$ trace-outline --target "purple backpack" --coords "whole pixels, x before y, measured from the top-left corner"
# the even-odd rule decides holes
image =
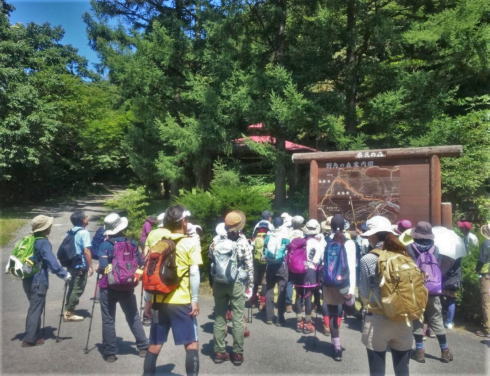
[[[287,262],[289,272],[296,274],[305,274],[307,270],[306,269],[307,256],[306,251],[306,238],[294,238],[288,246],[288,253],[286,259],[286,264]]]
[[[428,290],[429,295],[440,295],[442,292],[442,273],[437,259],[434,254],[435,246],[432,246],[428,251],[424,252],[419,251],[415,243],[412,243],[413,248],[418,255],[416,263],[420,270],[424,273],[425,277],[425,285]]]
[[[108,288],[121,291],[129,291],[133,290],[137,283],[134,283],[134,275],[139,266],[138,267],[137,251],[137,247],[129,240],[118,242],[114,242],[113,256],[112,261],[112,271],[107,276]]]

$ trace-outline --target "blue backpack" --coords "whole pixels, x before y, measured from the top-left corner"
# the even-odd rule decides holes
[[[283,238],[280,234],[275,232],[272,232],[265,237],[264,246],[264,255],[267,262],[272,264],[279,263],[283,262],[286,254],[287,245],[289,244],[289,239]]]
[[[104,235],[105,230],[104,226],[100,226],[97,230],[93,237],[91,244],[92,244],[91,249],[92,260],[93,259],[98,260],[99,258],[99,249],[100,245],[104,242],[106,238]]]
[[[329,287],[344,288],[349,286],[349,268],[347,260],[347,256],[345,247],[342,243],[328,239],[324,254],[323,279],[323,284]]]

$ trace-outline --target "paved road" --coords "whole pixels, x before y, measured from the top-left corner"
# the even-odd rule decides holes
[[[63,291],[63,282],[55,276],[50,276],[50,288],[48,292],[46,308],[46,333],[49,338],[44,345],[32,348],[20,348],[28,304],[20,282],[2,274],[2,374],[141,374],[143,362],[136,354],[134,340],[124,320],[122,310],[117,312],[117,333],[120,338],[118,361],[112,364],[106,363],[98,351],[101,341],[101,323],[99,306],[95,306],[90,351],[86,356],[83,352],[90,319],[80,323],[63,323],[61,331],[62,342],[56,343],[54,339],[60,311]],[[339,363],[332,360],[329,354],[331,350],[330,339],[322,334],[300,335],[292,329],[295,323],[294,315],[288,315],[287,320],[291,327],[281,328],[265,325],[255,310],[253,322],[249,326],[252,334],[245,343],[245,362],[240,368],[228,363],[216,365],[209,359],[212,352],[212,298],[204,295],[201,300],[201,313],[199,317],[201,349],[200,366],[203,374],[367,374],[367,357],[364,348],[360,342],[359,321],[349,318],[340,332],[345,349],[343,361]],[[447,337],[456,359],[450,364],[442,364],[438,358],[440,353],[435,339],[427,339],[427,364],[410,363],[411,374],[489,374],[488,361],[490,342],[485,343],[470,333],[462,331],[452,331]],[[69,227],[69,213],[76,208],[83,208],[90,216],[89,230],[94,231],[98,219],[107,212],[101,205],[104,197],[93,198],[51,208],[41,208],[32,214],[44,213],[56,216],[51,238],[55,250],[58,246]],[[173,346],[171,338],[171,344],[165,346],[158,360],[158,370],[169,375],[185,375],[184,348]],[[90,298],[94,291],[95,278],[91,278],[79,306],[79,313],[89,317],[91,305]],[[1,250],[2,266],[6,263],[11,245]],[[20,230],[17,238],[29,231],[27,226]],[[388,365],[387,373],[392,375],[392,368]]]

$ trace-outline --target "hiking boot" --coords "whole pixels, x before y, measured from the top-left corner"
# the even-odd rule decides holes
[[[66,310],[63,316],[65,322],[66,321],[83,321],[84,319],[84,317],[77,315],[76,316],[73,312],[67,311]]]
[[[216,352],[214,355],[213,360],[215,364],[220,364],[231,359],[228,353],[226,352]]]
[[[330,327],[324,323],[323,324],[323,334],[328,335],[330,334]]]
[[[247,328],[245,328],[244,331],[244,337],[249,337],[250,335],[250,330]]]
[[[423,349],[417,349],[414,351],[412,351],[412,359],[420,363],[425,363],[425,350]]]
[[[278,319],[275,324],[278,327],[282,327],[286,326],[286,321],[283,317],[283,319]]]
[[[304,328],[304,321],[302,320],[297,320],[297,324],[296,331],[298,332],[302,332]]]
[[[272,325],[273,323],[273,321],[271,320],[267,320],[266,323],[268,325]]]
[[[38,338],[40,339],[37,339],[35,344],[38,345],[43,345],[45,342],[46,341],[42,338]]]
[[[333,358],[336,361],[341,361],[342,359],[342,351],[341,349],[339,350],[334,349]]]
[[[287,305],[286,306],[286,313],[293,313],[293,309],[291,304]]]
[[[144,316],[142,321],[142,325],[145,326],[151,326],[152,322],[152,319],[148,317]]]
[[[452,323],[447,323],[446,326],[447,329],[453,329],[454,328],[454,324]]]
[[[304,324],[303,332],[306,334],[308,334],[314,332],[315,328],[314,324],[310,321],[309,321]]]
[[[239,366],[243,363],[244,359],[243,354],[239,353],[231,353],[230,357],[231,361],[235,366]]]
[[[477,330],[475,333],[477,336],[485,338],[490,338],[490,332],[489,332],[485,330]]]
[[[444,363],[448,363],[453,360],[453,356],[449,349],[443,349],[445,350],[441,350],[441,361]]]
[[[231,310],[227,310],[225,315],[225,319],[228,321],[231,321],[233,317],[232,311]]]
[[[145,358],[147,354],[148,350],[147,352],[147,349],[142,349],[138,351],[138,356],[142,358]]]
[[[118,359],[116,355],[112,354],[104,356],[104,360],[109,363],[113,363],[114,362]]]

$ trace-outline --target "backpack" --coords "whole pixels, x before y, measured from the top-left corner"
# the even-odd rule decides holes
[[[287,262],[289,272],[296,274],[305,274],[307,270],[306,263],[307,263],[306,240],[305,238],[294,238],[288,246],[288,252],[286,258],[286,264]]]
[[[211,273],[213,281],[224,284],[233,284],[236,280],[238,276],[238,259],[236,243],[231,240],[226,238],[223,238],[216,241],[211,249],[211,257],[212,261],[211,266]]]
[[[442,292],[442,273],[437,259],[434,253],[435,249],[435,246],[433,246],[426,252],[420,252],[417,247],[415,242],[411,245],[417,255],[416,263],[420,270],[424,273],[425,277],[425,285],[430,295],[440,295]]]
[[[97,229],[97,230],[93,237],[91,244],[91,251],[92,259],[98,260],[99,258],[98,250],[101,244],[105,241],[106,237],[104,234],[105,230],[106,229],[102,226]]]
[[[265,257],[268,263],[281,263],[284,259],[286,251],[286,248],[289,243],[289,241],[281,236],[281,234],[274,232],[272,232],[265,237]]]
[[[262,232],[257,234],[255,239],[254,240],[253,244],[254,250],[254,259],[260,264],[265,264],[266,262],[264,256],[265,236],[268,235],[264,232]]]
[[[35,262],[34,254],[35,252],[35,243],[36,239],[41,239],[31,234],[25,237],[16,243],[6,266],[5,272],[21,279],[25,279],[31,277],[40,270],[40,264]]]
[[[349,269],[345,245],[340,242],[329,239],[327,241],[327,245],[324,252],[323,267],[323,284],[329,287],[335,287],[340,289],[349,286]]]
[[[378,256],[377,267],[377,271],[380,282],[380,286],[381,302],[378,301],[376,307],[368,307],[373,312],[384,314],[389,319],[395,321],[405,321],[408,326],[411,326],[411,321],[416,320],[423,321],[423,316],[428,300],[428,292],[425,286],[423,274],[411,257],[398,253],[385,250],[376,249],[370,252]]]
[[[57,257],[59,260],[61,265],[65,267],[73,267],[77,265],[81,262],[82,255],[78,255],[76,251],[75,240],[75,234],[82,229],[79,229],[75,231],[70,230],[68,231],[59,248],[57,253]]]
[[[139,266],[137,256],[137,247],[130,241],[126,239],[125,241],[117,241],[107,240],[113,245],[112,260],[112,268],[111,272],[107,274],[107,278],[108,288],[120,291],[131,291],[138,284],[134,282],[134,275]]]
[[[180,283],[180,279],[177,274],[176,259],[176,244],[173,240],[167,239],[162,239],[150,248],[145,265],[142,279],[143,283],[143,289],[149,293],[165,295],[169,294],[178,288]]]

